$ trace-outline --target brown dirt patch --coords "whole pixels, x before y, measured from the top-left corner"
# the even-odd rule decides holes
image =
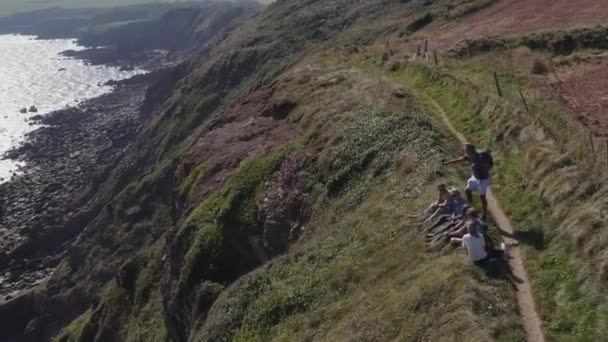
[[[544,85],[542,92],[544,96],[551,100],[555,101],[563,108],[570,112],[575,118],[594,132],[597,136],[608,136],[608,64],[592,65],[581,65],[565,70],[557,71],[561,81],[554,82]]]
[[[296,107],[296,104],[274,99],[275,87],[269,87],[254,93],[240,104],[228,110],[215,122],[211,126],[210,130],[203,135],[199,139],[190,150],[184,162],[193,167],[203,162],[207,163],[209,172],[195,187],[196,198],[193,198],[193,203],[198,203],[219,187],[229,174],[239,166],[242,161],[249,157],[263,154],[269,152],[286,143],[299,137],[302,131],[298,126],[286,120],[287,115],[290,110]]]
[[[501,0],[490,6],[454,22],[434,28],[431,32],[424,33],[423,35],[429,37],[432,47],[443,51],[448,49],[456,43],[462,40],[479,38],[487,36],[504,35],[518,35],[545,30],[565,29],[602,24],[608,23],[608,2],[599,0]]]

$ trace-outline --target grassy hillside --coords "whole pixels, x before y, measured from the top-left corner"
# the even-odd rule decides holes
[[[525,261],[548,338],[555,340],[595,340],[606,333],[606,320],[603,314],[605,303],[605,278],[603,214],[605,210],[606,188],[599,182],[605,176],[593,154],[603,156],[606,152],[599,139],[590,137],[588,129],[569,117],[568,112],[545,99],[538,87],[539,77],[531,73],[535,60],[550,59],[545,53],[532,58],[520,51],[502,51],[498,53],[487,53],[471,59],[446,61],[440,68],[417,65],[408,66],[390,76],[417,90],[420,95],[432,97],[444,107],[458,127],[474,142],[492,147],[498,156],[495,183],[495,190],[519,228],[515,237],[522,245],[526,257]],[[499,72],[503,97],[496,96],[493,71]],[[520,89],[527,99],[528,111],[521,100]],[[592,150],[590,139],[594,140],[597,151]]]
[[[176,236],[178,241],[184,230],[198,230],[201,237],[194,239],[189,249],[181,242],[187,260],[202,252],[205,256],[197,261],[184,261],[175,290],[197,303],[192,310],[209,310],[209,314],[192,314],[188,335],[190,340],[283,340],[295,337],[302,340],[447,339],[456,336],[471,340],[521,340],[523,336],[511,285],[499,274],[489,275],[471,266],[462,251],[450,249],[429,250],[416,225],[409,216],[420,212],[432,198],[434,185],[438,181],[461,183],[464,175],[457,172],[443,173],[439,160],[453,156],[447,139],[412,93],[403,97],[399,84],[378,79],[377,74],[354,68],[342,56],[323,55],[307,59],[279,78],[275,97],[303,105],[289,114],[288,120],[306,127],[305,138],[278,154],[246,160],[217,192],[222,197],[211,196],[200,204],[183,223]],[[247,217],[246,196],[252,196],[256,204],[264,190],[264,180],[271,179],[283,157],[305,155],[297,173],[304,179],[311,198],[311,219],[304,227],[303,236],[288,254],[241,278],[231,285],[227,284],[221,268],[211,268],[239,260],[239,253],[231,250],[231,244],[249,233],[245,229],[255,229],[255,224],[242,220],[231,233],[221,219],[198,218],[226,205],[232,217]],[[153,259],[146,261],[137,268],[132,295],[112,283],[108,284],[98,309],[84,314],[62,332],[58,339],[86,339],[82,332],[92,328],[102,332],[120,331],[124,325],[116,316],[120,312],[131,328],[118,335],[125,339],[140,340],[139,336],[164,337],[164,329],[138,336],[134,327],[161,320],[162,311],[150,311],[158,297],[156,286],[144,280],[162,277]],[[190,276],[194,265],[204,272]],[[215,221],[221,226],[211,228]],[[152,296],[141,297],[146,292]]]
[[[190,2],[185,0],[113,0],[103,1],[81,0],[53,0],[49,1],[43,0],[31,0],[27,1],[9,0],[5,0],[0,3],[0,17],[4,16],[8,16],[19,13],[45,9],[54,7],[75,8],[106,8],[120,6],[157,3],[165,3]]]
[[[46,9],[54,7],[59,7],[71,9],[78,8],[106,8],[145,4],[149,4],[182,3],[195,3],[207,0],[192,1],[194,0],[107,0],[103,1],[85,0],[30,0],[26,1],[12,0],[3,0],[0,4],[0,17],[10,16],[19,13],[27,12]],[[261,0],[257,2],[266,4],[273,2],[273,0]],[[219,0],[222,1],[235,1],[233,0]]]
[[[534,90],[534,78],[519,59],[473,51],[445,60],[442,53],[439,67],[402,52],[419,43],[412,37],[492,5],[492,1],[380,1],[374,2],[287,0],[274,4],[216,41],[197,57],[178,67],[149,90],[149,102],[160,103],[138,133],[137,141],[100,187],[101,199],[110,204],[90,224],[45,286],[44,298],[35,303],[41,318],[47,304],[85,303],[51,327],[57,341],[156,340],[194,341],[379,340],[425,340],[520,341],[525,338],[515,298],[514,285],[502,263],[486,272],[470,264],[462,250],[428,243],[413,218],[431,201],[436,183],[463,184],[468,170],[442,167],[441,161],[458,155],[461,149],[437,115],[434,101],[443,107],[459,130],[479,146],[492,148],[496,157],[495,190],[519,228],[515,235],[526,254],[526,264],[547,335],[550,340],[596,340],[605,335],[605,240],[604,225],[606,188],[600,180],[599,167],[590,161],[588,131],[545,100]],[[504,96],[495,96],[493,70],[499,72]],[[519,89],[528,99],[528,112],[521,104]]]
[[[443,172],[438,161],[455,155],[455,145],[420,100],[399,85],[349,62],[355,42],[372,42],[384,32],[399,31],[403,19],[428,8],[426,2],[362,4],[353,7],[349,0],[326,3],[285,1],[272,6],[237,30],[204,57],[191,62],[183,79],[179,79],[158,111],[140,132],[140,142],[103,188],[116,190],[113,213],[102,212],[75,248],[83,258],[64,260],[48,286],[57,297],[72,289],[94,293],[95,301],[57,335],[57,340],[153,340],[168,337],[174,340],[279,340],[295,335],[308,339],[449,339],[456,335],[481,341],[490,339],[519,340],[523,335],[511,285],[501,272],[488,274],[472,267],[461,250],[429,248],[409,215],[416,214],[431,200],[434,183],[444,180],[460,185],[465,174]],[[92,282],[88,270],[92,267],[117,270],[117,276]],[[289,196],[285,189],[296,189],[301,196]],[[336,41],[345,48],[332,49]],[[373,24],[386,18],[384,26]]]

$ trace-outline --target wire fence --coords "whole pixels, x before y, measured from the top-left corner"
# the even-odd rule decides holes
[[[575,119],[567,117],[562,110],[550,110],[537,103],[520,88],[509,100],[513,101],[519,99],[521,106],[521,111],[526,114],[534,125],[538,125],[555,143],[559,147],[560,151],[576,161],[587,173],[601,177],[608,177],[608,137],[596,135],[592,129]],[[419,62],[433,64],[439,67],[441,54],[436,50],[432,50],[432,60],[429,51],[429,41],[425,39],[423,43],[417,43],[412,59]],[[500,74],[492,71],[495,89],[491,92],[501,98],[505,98],[505,90],[502,86]],[[469,78],[465,77],[465,81],[476,93],[480,93],[480,87],[472,82]],[[558,87],[556,92],[559,96],[563,96]],[[561,81],[555,74],[559,88]],[[562,103],[567,103],[566,99],[561,98]]]

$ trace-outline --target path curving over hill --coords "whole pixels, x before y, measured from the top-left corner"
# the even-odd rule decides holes
[[[536,308],[534,299],[519,247],[513,247],[508,250],[508,262],[514,276],[520,280],[516,284],[516,295],[523,326],[526,334],[527,341],[532,342],[544,342],[545,340],[542,328],[542,322]],[[489,191],[488,196],[488,208],[492,215],[506,244],[517,242],[509,236],[513,236],[515,230],[510,221],[500,206],[499,202],[493,194]],[[445,111],[430,95],[428,98],[435,107],[444,123],[451,132],[463,143],[467,142],[466,137],[454,127]]]

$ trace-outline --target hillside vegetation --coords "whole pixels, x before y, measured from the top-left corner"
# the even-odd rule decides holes
[[[408,66],[391,76],[439,102],[447,111],[458,128],[472,140],[491,147],[500,157],[496,171],[495,191],[518,226],[515,238],[522,244],[529,275],[548,339],[594,340],[605,334],[606,320],[603,315],[605,291],[605,261],[602,255],[605,249],[603,233],[606,190],[601,181],[605,176],[605,171],[597,157],[606,155],[605,142],[592,136],[589,129],[572,119],[567,110],[546,99],[538,85],[539,77],[533,74],[533,65],[552,56],[524,53],[520,50],[504,50],[501,46],[500,53],[490,52],[474,58],[447,62],[440,68],[416,65]],[[493,71],[499,72],[503,97],[497,97]],[[521,99],[520,90],[525,94],[527,110]],[[583,46],[577,53],[586,53]]]
[[[462,250],[427,242],[415,218],[432,200],[437,182],[461,186],[468,175],[466,169],[444,167],[441,162],[459,156],[462,148],[441,120],[434,102],[444,109],[457,128],[480,147],[490,147],[496,157],[495,191],[519,230],[513,236],[520,243],[548,340],[597,340],[606,335],[605,294],[606,271],[604,222],[606,199],[600,168],[588,152],[588,130],[540,95],[536,76],[523,69],[516,54],[497,54],[492,46],[478,54],[440,53],[439,65],[408,53],[419,35],[492,6],[492,1],[419,1],[279,0],[228,32],[222,31],[195,57],[175,68],[150,89],[144,106],[149,112],[132,146],[99,187],[98,201],[105,206],[80,235],[47,283],[24,301],[31,310],[31,317],[18,323],[57,341],[160,341],[415,340],[520,341],[525,339],[513,284],[507,269],[484,270],[472,265]],[[504,96],[495,96],[493,71],[498,71]],[[528,111],[522,106],[519,91],[528,99]],[[542,58],[558,58],[543,50]]]
[[[192,3],[197,1],[185,0],[107,0],[103,1],[85,0],[30,0],[26,1],[12,0],[3,0],[0,4],[0,17],[10,16],[15,14],[53,8],[79,9],[84,8],[109,8],[125,6],[147,4]],[[264,1],[259,2],[264,3]]]

